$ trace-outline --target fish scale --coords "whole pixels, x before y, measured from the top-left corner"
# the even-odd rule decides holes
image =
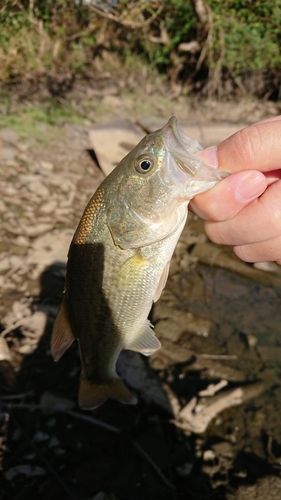
[[[65,291],[65,296],[54,325],[51,343],[51,350],[54,358],[57,362],[74,340],[78,341],[82,369],[78,399],[80,406],[85,409],[95,409],[110,398],[129,404],[136,403],[136,398],[116,374],[116,365],[119,354],[124,349],[130,349],[148,356],[161,347],[147,318],[153,302],[158,299],[166,282],[171,257],[186,221],[188,203],[194,195],[211,188],[224,176],[206,165],[193,154],[200,149],[197,142],[186,137],[177,127],[176,119],[172,117],[165,127],[146,136],[117,166],[96,191],[85,210],[74,236],[69,250]]]

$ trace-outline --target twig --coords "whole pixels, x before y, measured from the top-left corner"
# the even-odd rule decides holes
[[[237,359],[237,355],[233,355],[219,354],[201,354],[200,357],[204,359],[217,360],[221,360],[219,359],[226,360],[235,360]]]
[[[139,453],[146,459],[153,468],[164,483],[170,488],[174,490],[176,490],[175,486],[171,483],[169,481],[163,474],[159,467],[156,464],[151,458],[143,449],[137,442],[133,441],[132,442],[133,445]]]
[[[69,410],[57,408],[54,408],[53,412],[58,412],[62,413],[67,414],[73,417],[93,424],[106,429],[112,432],[116,432],[118,433],[122,431],[118,428],[94,418]],[[1,397],[0,402],[0,406],[7,406],[12,409],[25,409],[34,410],[47,411],[50,409],[41,405],[29,403],[6,403]]]
[[[21,319],[11,325],[2,331],[0,335],[3,337],[4,337],[10,332],[15,330],[21,326],[22,326],[23,317]]]
[[[56,409],[54,411],[63,413],[98,426],[115,433],[120,433],[121,429],[110,425],[100,421],[92,417],[88,416],[70,410]],[[160,469],[157,465],[152,459],[142,448],[139,444],[132,440],[131,442],[135,448],[148,462],[153,468],[157,474],[166,485],[171,489],[176,490],[175,486],[165,477]],[[0,400],[0,405],[14,409],[25,409],[46,411],[46,408],[41,405],[34,404],[18,403],[10,403],[8,404],[3,401],[3,397]],[[40,456],[41,458],[46,464],[48,467],[45,457],[41,453],[39,449],[32,443],[31,443],[36,451]],[[56,476],[57,480],[63,485],[64,484],[57,474],[53,471],[52,471]],[[70,491],[67,493],[71,495]],[[74,498],[72,495],[71,497],[73,500]],[[50,470],[52,469],[50,465]]]
[[[222,380],[216,384],[211,384],[204,390],[202,390],[197,394],[201,397],[209,397],[213,396],[223,388],[227,386],[228,385],[228,381],[226,380]]]
[[[37,20],[36,19],[33,14],[33,10],[30,10],[29,14],[28,12],[27,14],[26,10],[19,0],[15,0],[15,5],[20,9],[22,13],[37,30],[39,34],[46,38],[44,39],[49,39],[49,38],[45,30],[44,31],[43,23]]]
[[[207,36],[202,49],[199,57],[197,61],[195,70],[194,75],[199,72],[200,69],[204,61],[209,47],[210,47],[212,39],[213,31],[213,19],[212,12],[209,6],[205,4],[206,12],[207,10],[208,22],[208,29]]]
[[[151,17],[142,22],[136,22],[132,20],[127,20],[125,19],[123,20],[118,17],[117,16],[110,13],[106,13],[101,10],[95,6],[93,5],[89,5],[89,8],[97,14],[105,18],[118,23],[126,27],[140,28],[148,25],[159,15],[163,8],[163,5],[159,5],[161,6],[151,15]]]
[[[25,397],[34,395],[33,391],[27,391],[29,392],[18,394],[13,395],[1,396],[0,404],[3,399],[3,402],[7,401],[20,399],[25,398]]]
[[[122,430],[118,428],[109,424],[102,422],[92,417],[75,412],[74,412],[70,410],[66,410],[63,412],[78,419],[86,421],[93,424],[104,428],[108,430],[116,433],[120,433],[121,431]]]

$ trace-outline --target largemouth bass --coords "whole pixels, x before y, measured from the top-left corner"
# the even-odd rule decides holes
[[[127,155],[101,184],[88,204],[75,233],[69,250],[65,292],[65,296],[54,326],[51,343],[52,355],[57,362],[74,339],[78,340],[82,368],[78,400],[81,408],[94,410],[109,398],[130,404],[136,403],[136,398],[116,374],[116,362],[122,349],[129,349],[149,356],[161,346],[147,318],[153,302],[159,298],[167,280],[170,260],[186,221],[188,204],[191,198],[215,185],[224,175],[204,164],[194,153],[201,149],[198,143],[188,138],[183,132],[178,130],[176,120],[173,116],[162,129],[148,135]]]

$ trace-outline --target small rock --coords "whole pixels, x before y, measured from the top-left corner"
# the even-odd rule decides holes
[[[281,478],[277,476],[265,476],[257,481],[255,484],[248,485],[244,485],[240,486],[234,494],[227,494],[227,500],[248,500],[252,499],[259,500],[280,500],[281,496]]]
[[[54,165],[51,163],[47,161],[41,161],[40,163],[41,167],[47,170],[52,171],[54,170]]]
[[[47,198],[50,194],[49,190],[42,182],[38,181],[33,181],[27,185],[28,190],[44,198]]]
[[[0,212],[5,212],[7,210],[7,206],[6,205],[3,201],[4,200],[0,200]]]
[[[231,458],[233,457],[233,451],[232,447],[230,443],[226,441],[223,441],[212,445],[212,448],[218,456],[219,455],[226,457]]]
[[[53,212],[57,207],[57,202],[54,200],[52,200],[44,204],[40,207],[40,212],[44,213],[42,214],[47,214],[47,215]]]
[[[214,451],[210,449],[209,450],[205,450],[203,454],[203,460],[206,461],[211,461],[215,459],[216,457],[216,455]]]
[[[8,256],[6,257],[1,259],[0,264],[0,272],[1,272],[9,270],[10,266],[10,256]]]
[[[23,318],[22,323],[22,327],[23,331],[33,332],[39,336],[43,334],[46,324],[47,319],[46,314],[42,311],[35,311],[35,313],[30,316],[26,318]]]
[[[119,97],[112,95],[107,95],[103,97],[102,102],[105,106],[116,107],[121,107],[122,103],[121,99]]]
[[[22,235],[18,236],[18,237],[14,239],[14,243],[19,246],[24,247],[29,247],[29,242],[28,238]]]
[[[9,161],[14,160],[17,152],[15,148],[11,147],[3,147],[1,148],[0,149],[0,160],[3,161]]]
[[[56,396],[49,392],[44,392],[41,397],[40,401],[40,405],[44,410],[51,411],[65,411],[70,410],[75,406],[75,402],[74,401],[67,398],[60,397]]]
[[[0,272],[6,271],[11,269],[19,267],[22,261],[23,260],[19,257],[15,255],[11,255],[1,259],[0,264]]]
[[[178,474],[182,477],[186,477],[186,476],[190,475],[191,472],[193,468],[193,464],[188,462],[186,463],[185,463],[176,467],[176,470]]]
[[[167,396],[162,386],[161,381],[151,369],[149,366],[138,353],[125,350],[120,355],[118,361],[118,371],[123,380],[133,389],[139,391],[142,398],[149,404],[153,403],[171,414],[172,412],[171,406]]]
[[[4,473],[5,477],[8,481],[11,481],[15,477],[21,474],[28,478],[45,475],[46,471],[42,468],[37,466],[25,465],[18,465],[9,469]]]
[[[255,347],[258,341],[257,337],[255,335],[251,334],[248,334],[244,337],[246,337],[246,340],[248,347],[252,348]]]
[[[13,196],[17,194],[18,193],[17,189],[10,185],[5,188],[5,195],[9,196]]]
[[[37,431],[33,437],[33,441],[38,442],[40,442],[48,440],[50,436],[46,433],[41,431]]]
[[[12,143],[13,144],[17,143],[19,137],[18,136],[17,132],[14,131],[14,130],[7,128],[2,128],[4,129],[0,129],[0,139],[6,142]]]
[[[6,341],[3,337],[0,336],[0,361],[5,361],[3,360],[9,361],[11,360],[11,356],[10,351],[8,345]]]
[[[54,448],[60,445],[60,441],[58,440],[56,436],[53,436],[50,441],[48,447],[50,448]]]

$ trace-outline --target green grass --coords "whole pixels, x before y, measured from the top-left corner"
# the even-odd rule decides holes
[[[0,128],[12,128],[24,137],[33,137],[44,142],[57,134],[57,127],[67,123],[82,124],[85,120],[77,112],[77,111],[69,106],[62,106],[54,105],[46,107],[42,105],[38,106],[32,105],[27,105],[9,113],[0,115]]]

